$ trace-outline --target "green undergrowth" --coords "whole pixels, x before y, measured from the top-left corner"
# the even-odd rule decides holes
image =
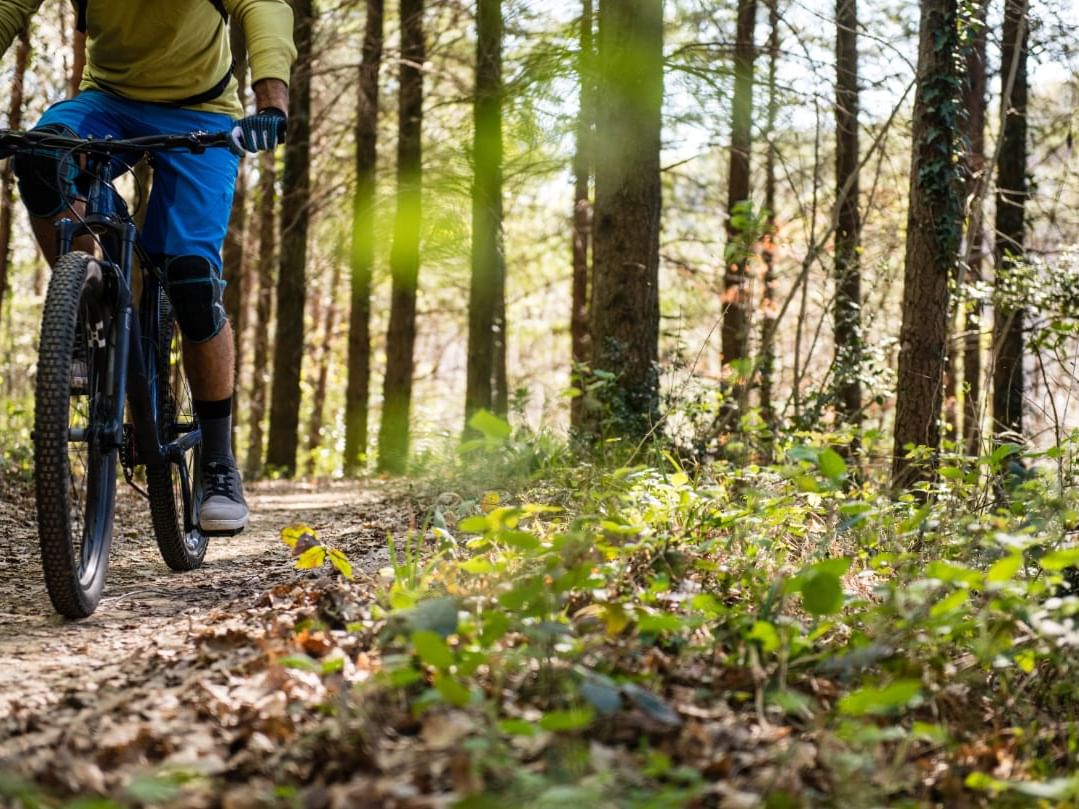
[[[391,540],[395,562],[383,600],[382,670],[374,685],[404,696],[416,717],[448,710],[467,711],[482,727],[469,737],[484,789],[461,805],[737,805],[731,790],[749,805],[1011,805],[1079,799],[1079,777],[1071,776],[1079,743],[1076,596],[1069,594],[1068,571],[1079,562],[1079,509],[1072,478],[1077,435],[1047,453],[1031,454],[1009,445],[981,458],[946,457],[938,484],[896,497],[867,471],[856,471],[827,435],[795,434],[774,442],[772,464],[712,462],[688,468],[668,453],[660,463],[605,469],[556,465],[532,436],[515,437],[496,421],[489,421],[482,440],[464,450],[455,482],[431,499],[433,549]]]

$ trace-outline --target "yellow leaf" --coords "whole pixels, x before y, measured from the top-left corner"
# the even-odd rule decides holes
[[[317,532],[311,526],[301,523],[297,523],[284,527],[281,531],[281,540],[290,548],[295,548],[302,537],[306,536],[311,540],[317,541]]]
[[[313,569],[319,567],[324,563],[326,556],[326,548],[320,544],[310,548],[298,557],[295,564],[296,569]]]
[[[493,491],[489,491],[483,495],[481,507],[484,512],[489,512],[494,508],[499,505],[501,499],[498,493]]]
[[[343,552],[338,549],[331,549],[328,555],[330,562],[339,573],[346,578],[351,580],[353,577],[352,565]]]

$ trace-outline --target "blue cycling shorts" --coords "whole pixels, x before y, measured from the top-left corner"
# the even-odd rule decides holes
[[[221,250],[227,231],[240,157],[227,148],[211,148],[200,154],[180,150],[156,152],[152,155],[154,175],[141,242],[151,256],[198,256],[206,259],[219,273],[221,266]],[[230,116],[131,100],[96,90],[85,90],[74,98],[61,101],[49,108],[35,127],[64,127],[83,137],[105,137],[126,138],[160,134],[175,134],[198,130],[213,132],[232,130]],[[24,199],[35,216],[51,216],[66,208],[66,200],[85,197],[85,181],[73,163],[45,178],[20,176]],[[58,175],[63,186],[55,197],[57,208],[51,211],[32,209],[28,184],[45,182],[55,190]],[[123,160],[117,159],[114,166],[116,176],[129,167]]]

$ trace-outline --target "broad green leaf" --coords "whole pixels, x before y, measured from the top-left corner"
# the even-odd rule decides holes
[[[511,719],[500,720],[498,724],[499,729],[504,733],[508,735],[534,737],[538,731],[537,727],[534,723],[521,719]]]
[[[489,573],[494,570],[494,565],[487,559],[483,557],[475,557],[458,563],[458,567],[468,573],[475,575],[481,575]]]
[[[328,554],[329,561],[338,572],[347,579],[353,579],[353,574],[352,565],[343,552],[338,549],[331,549]]]
[[[1051,552],[1042,557],[1039,561],[1039,565],[1045,570],[1052,572],[1060,571],[1070,567],[1079,566],[1079,548],[1069,548]]]
[[[326,548],[321,544],[312,547],[303,552],[296,560],[295,565],[295,569],[312,569],[320,567],[325,561],[326,557]]]
[[[411,641],[416,652],[423,662],[436,668],[442,670],[448,669],[454,662],[453,652],[438,633],[428,630],[416,630],[411,635]]]
[[[458,531],[465,533],[485,533],[491,526],[486,516],[480,515],[475,515],[464,518],[460,521],[457,526]]]
[[[1016,554],[1012,554],[997,561],[990,567],[986,575],[986,581],[990,584],[995,584],[1011,580],[1018,572],[1022,565],[1022,556]]]
[[[767,653],[773,652],[780,647],[780,637],[774,625],[768,622],[762,621],[757,621],[753,626],[748,636],[749,639],[760,642],[762,650]]]
[[[503,441],[509,438],[512,433],[512,428],[506,421],[486,410],[478,410],[467,423],[470,428],[482,434],[485,438],[495,441]]]
[[[569,731],[581,729],[590,725],[595,717],[594,709],[589,705],[560,711],[555,711],[544,714],[538,723],[542,729],[550,731]]]
[[[468,705],[471,700],[471,692],[463,684],[444,673],[438,675],[434,683],[436,689],[442,698],[447,702],[456,706],[461,707]]]
[[[540,542],[539,538],[532,534],[524,531],[514,530],[502,530],[497,535],[497,539],[505,544],[518,550],[527,551],[531,551],[540,547]]]
[[[834,482],[838,481],[847,474],[847,465],[842,457],[836,452],[830,448],[825,448],[820,453],[818,457],[818,465],[822,474]]]
[[[929,613],[931,618],[938,618],[954,611],[966,603],[969,597],[969,591],[965,589],[958,589],[934,604]]]
[[[638,630],[643,633],[657,633],[667,631],[675,632],[684,629],[687,625],[687,621],[683,618],[677,615],[666,613],[654,614],[642,615],[638,621]]]
[[[920,693],[922,685],[920,680],[914,679],[899,680],[882,687],[866,686],[841,698],[838,704],[839,713],[851,716],[880,715],[889,714],[907,707]]]
[[[832,572],[824,570],[814,570],[806,577],[801,586],[804,606],[808,612],[818,615],[828,615],[838,612],[843,606],[843,595],[839,577]]]
[[[283,667],[307,671],[317,672],[321,670],[320,664],[308,656],[300,654],[296,654],[280,658],[276,661]]]
[[[413,630],[426,630],[437,633],[444,639],[457,631],[458,621],[458,601],[450,596],[422,601],[410,610],[406,618],[409,628]]]

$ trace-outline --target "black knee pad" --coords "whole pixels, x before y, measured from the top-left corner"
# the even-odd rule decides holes
[[[85,178],[74,158],[64,154],[64,150],[41,147],[31,150],[20,151],[13,159],[13,168],[18,180],[21,197],[30,215],[37,218],[50,218],[64,210],[76,199],[84,197],[87,190]],[[35,130],[51,132],[67,137],[78,137],[76,133],[68,127],[58,124],[49,124]]]
[[[227,320],[223,302],[224,282],[221,275],[221,270],[202,256],[174,256],[165,258],[163,263],[168,295],[181,331],[186,339],[199,343],[208,341],[220,332]]]

